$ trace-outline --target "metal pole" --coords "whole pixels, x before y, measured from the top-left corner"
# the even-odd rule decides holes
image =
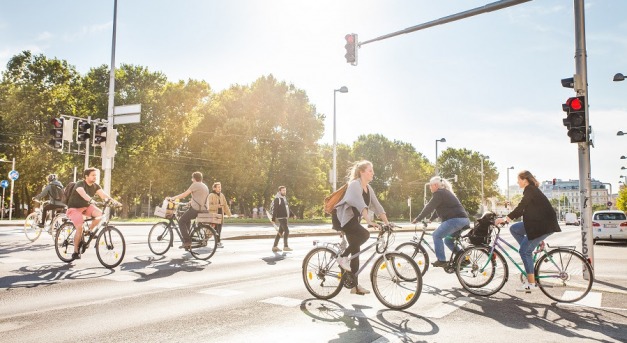
[[[510,168],[507,168],[507,187],[506,185],[507,191],[507,201],[509,204],[510,199],[509,192],[509,172]]]
[[[336,96],[337,90],[334,89],[334,97],[333,106],[334,104],[333,113],[333,171],[332,175],[333,181],[333,191],[334,193],[337,189],[337,167],[336,162],[337,164],[336,158],[337,160],[336,143]]]
[[[484,203],[484,160],[482,156],[481,159],[481,212],[482,214],[485,212]]]
[[[151,180],[149,185],[148,200],[148,212],[147,216],[150,216],[151,214],[151,190],[152,182]]]
[[[580,202],[582,243],[582,253],[590,262],[594,269],[594,259],[592,229],[592,205],[590,149],[589,136],[589,132],[587,132],[588,142],[578,143],[579,169],[579,180]],[[585,13],[584,0],[574,0],[575,37],[576,45],[575,52],[576,74],[581,80],[576,90],[578,96],[584,95],[586,99],[585,114],[586,130],[590,129],[589,114],[589,101],[587,84],[587,64],[585,30]]]
[[[3,220],[4,218],[4,209],[5,193],[5,189],[3,186],[2,195],[2,201],[1,206],[0,219]]]
[[[435,176],[439,175],[438,174],[438,166],[437,162],[438,156],[438,141],[440,140],[435,140]]]
[[[114,0],[113,34],[112,39],[111,63],[110,68],[110,79],[108,99],[108,112],[107,135],[111,135],[113,132],[113,117],[114,107],[115,85],[115,55],[116,37],[117,15],[117,0]],[[103,162],[104,176],[104,192],[110,195],[111,193],[111,175],[112,171],[113,157],[107,157],[104,153],[102,157]],[[105,144],[106,146],[105,150],[108,151],[110,144],[115,144],[115,140],[107,139]]]
[[[12,218],[12,213],[14,201],[14,181],[15,180],[11,179],[11,194],[9,208],[9,220],[13,219]],[[12,162],[12,171],[15,170],[16,166],[15,165],[15,157],[13,157]]]

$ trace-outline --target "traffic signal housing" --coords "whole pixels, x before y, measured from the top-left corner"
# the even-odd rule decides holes
[[[345,47],[346,51],[345,57],[347,62],[355,66],[357,65],[357,42],[358,35],[356,34],[347,34],[345,37],[346,43]]]
[[[87,143],[91,137],[90,132],[91,125],[88,121],[84,120],[80,120],[77,124],[77,131],[76,140],[78,144],[85,143]]]
[[[586,100],[584,96],[570,97],[562,107],[563,111],[567,113],[567,117],[563,119],[563,124],[568,128],[568,135],[573,143],[588,142],[588,136],[585,119]]]
[[[107,134],[107,124],[96,124],[94,128],[94,132],[93,141],[92,145],[94,146],[98,146],[98,145],[104,148],[106,142]]]
[[[63,147],[63,138],[64,118],[52,118],[50,122],[52,126],[50,133],[52,137],[49,142],[49,145],[56,149],[61,150]]]

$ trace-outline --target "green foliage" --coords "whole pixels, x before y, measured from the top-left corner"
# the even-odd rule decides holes
[[[619,210],[626,211],[627,211],[627,187],[624,186],[619,190],[618,195],[616,202],[616,206]]]

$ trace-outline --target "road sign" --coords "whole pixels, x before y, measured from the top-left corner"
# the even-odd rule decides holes
[[[19,177],[19,172],[15,170],[13,170],[9,172],[8,176],[10,180],[16,181]]]
[[[9,184],[8,180],[4,180],[0,181],[0,187],[5,188],[6,188],[10,185]]]
[[[135,123],[139,123],[141,118],[140,119],[141,109],[141,104],[134,104],[130,105],[114,106],[113,121],[114,125]]]
[[[610,201],[608,201],[607,204],[607,206],[612,206],[613,203]]]
[[[113,118],[113,124],[116,125],[123,124],[138,123],[141,121],[140,114],[127,114],[125,115],[115,115]]]

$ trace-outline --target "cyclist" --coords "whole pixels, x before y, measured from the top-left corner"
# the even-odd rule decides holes
[[[115,204],[119,204],[103,191],[101,187],[96,183],[97,173],[97,168],[86,168],[83,173],[84,179],[77,182],[73,187],[68,203],[67,217],[71,220],[77,230],[74,237],[74,252],[71,259],[80,259],[79,247],[83,236],[83,225],[84,221],[83,216],[94,218],[89,228],[90,234],[99,223],[100,219],[95,218],[102,216],[102,211],[95,206],[95,200],[92,198],[97,195],[104,200],[111,199]]]
[[[44,206],[42,214],[42,221],[37,225],[42,228],[43,228],[46,221],[48,211],[62,209],[66,207],[62,201],[63,187],[62,183],[58,180],[56,174],[51,174],[47,176],[48,185],[44,187],[41,193],[32,198],[39,201],[39,200],[46,196],[50,199],[50,203]]]
[[[348,246],[338,259],[339,266],[345,270],[349,270],[355,275],[359,269],[359,258],[351,259],[349,264],[348,254],[354,255],[360,252],[360,248],[363,243],[367,241],[370,236],[370,232],[359,223],[363,217],[369,225],[377,228],[379,227],[369,215],[369,211],[372,211],[387,224],[389,224],[385,211],[379,202],[373,189],[369,184],[373,179],[374,175],[373,166],[370,161],[363,160],[355,163],[350,169],[347,177],[349,180],[347,189],[343,199],[339,201],[334,208],[341,226],[340,230],[344,233],[348,242]],[[351,290],[351,294],[367,294],[371,292],[358,284],[358,280],[355,280],[356,286]]]
[[[183,239],[183,243],[180,248],[188,250],[191,248],[191,240],[190,233],[191,221],[196,218],[199,212],[207,210],[207,202],[209,194],[209,189],[203,182],[203,176],[201,172],[197,171],[192,174],[192,183],[186,191],[180,194],[169,198],[178,199],[185,198],[191,194],[192,198],[190,202],[190,208],[180,217],[179,222],[180,231]]]
[[[523,215],[523,221],[515,223],[510,226],[510,231],[513,236],[520,245],[519,252],[527,275],[527,279],[516,291],[529,293],[538,288],[535,282],[534,269],[534,264],[532,255],[535,248],[545,239],[554,232],[561,232],[558,222],[556,213],[553,207],[547,198],[538,187],[539,183],[529,171],[525,170],[519,173],[517,181],[520,188],[523,188],[523,197],[515,209],[504,218],[497,218],[495,222],[497,225],[505,222],[509,222]]]
[[[434,245],[437,261],[431,264],[435,267],[444,267],[447,265],[444,244],[454,253],[461,248],[455,246],[454,240],[450,236],[461,230],[466,226],[471,224],[467,213],[453,191],[452,186],[447,180],[439,176],[435,176],[430,179],[429,186],[433,195],[431,199],[425,206],[421,212],[412,222],[414,224],[425,218],[431,214],[431,218],[440,217],[442,222],[438,228],[433,232]]]

